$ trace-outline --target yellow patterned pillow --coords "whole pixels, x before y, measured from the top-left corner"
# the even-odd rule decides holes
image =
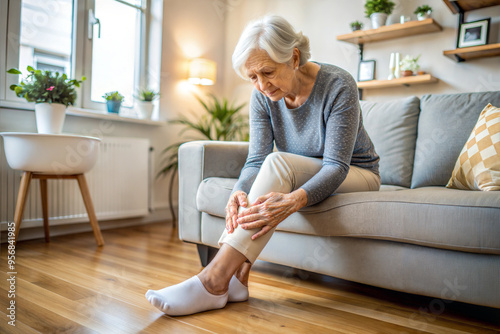
[[[459,189],[491,191],[500,190],[500,109],[489,104],[482,111],[476,124],[467,142],[463,148],[457,160],[451,177],[446,187]]]

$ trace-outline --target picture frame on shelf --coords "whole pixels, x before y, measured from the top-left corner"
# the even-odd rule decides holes
[[[375,80],[375,76],[376,62],[375,60],[363,60],[359,62],[358,75],[358,82]]]
[[[484,45],[488,44],[489,31],[491,18],[484,19],[460,24],[458,41],[457,46],[459,48]]]

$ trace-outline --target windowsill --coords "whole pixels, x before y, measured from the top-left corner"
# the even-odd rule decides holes
[[[97,110],[88,109],[72,107],[68,107],[66,114],[71,116],[92,118],[99,119],[103,119],[113,121],[132,123],[157,126],[162,126],[167,124],[166,121],[162,121],[147,119],[141,119],[133,117],[129,117],[117,114],[111,114],[103,111]],[[0,109],[3,108],[13,109],[28,110],[34,111],[34,103],[24,103],[7,101],[3,100],[4,101],[0,101]]]

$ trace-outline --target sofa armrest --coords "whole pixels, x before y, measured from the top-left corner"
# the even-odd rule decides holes
[[[179,166],[179,236],[181,240],[198,243],[201,243],[201,212],[197,210],[196,199],[197,191],[200,184],[205,178],[212,177],[238,178],[241,170],[246,160],[248,153],[248,142],[201,141],[191,141],[180,146],[178,154]]]

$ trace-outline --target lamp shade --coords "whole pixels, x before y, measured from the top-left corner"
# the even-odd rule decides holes
[[[188,81],[193,84],[200,85],[214,85],[216,80],[216,63],[210,60],[201,58],[196,58],[191,60],[189,67],[189,76]]]

